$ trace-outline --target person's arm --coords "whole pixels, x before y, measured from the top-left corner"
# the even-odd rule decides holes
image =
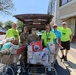
[[[10,30],[9,30],[5,32],[7,33],[6,34],[3,39],[6,39],[8,37]]]
[[[70,43],[72,41],[73,37],[71,29],[69,27],[70,39]]]
[[[8,34],[9,36],[9,31],[10,30],[6,31],[6,34],[3,39],[4,41],[7,37]]]
[[[19,45],[21,46],[25,43],[22,42],[24,42],[22,33],[20,36],[20,41]]]
[[[27,39],[26,40],[26,45],[29,45],[30,43],[30,34],[29,34]]]
[[[7,36],[6,34],[3,39],[4,41],[7,37]]]
[[[70,43],[72,41],[73,37],[72,33],[70,36]]]
[[[56,42],[57,45],[57,41],[55,33],[53,31],[53,36],[54,42]]]
[[[19,31],[17,30],[16,29],[17,33],[16,43],[19,44],[20,40],[19,42]]]
[[[41,40],[40,39],[40,38],[37,34],[37,41]]]
[[[42,44],[44,47],[44,32],[41,37]]]
[[[18,32],[18,41],[19,39],[19,30]]]

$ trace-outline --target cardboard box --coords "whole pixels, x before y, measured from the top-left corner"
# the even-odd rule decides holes
[[[13,55],[11,55],[11,56],[10,55],[5,55],[2,57],[2,63],[5,64],[9,65],[13,63]],[[10,57],[9,57],[10,56]]]

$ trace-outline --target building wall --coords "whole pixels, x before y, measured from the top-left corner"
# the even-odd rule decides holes
[[[68,25],[69,29],[70,27],[74,36],[75,32],[75,23],[76,11],[76,0],[72,0],[72,1],[60,7],[59,8],[59,15],[60,23],[62,21],[66,21]]]
[[[74,0],[60,7],[59,8],[59,16],[61,19],[71,17],[76,15],[76,0]]]
[[[60,13],[59,15],[59,0],[56,0],[55,12],[54,16],[55,20],[54,18],[55,22],[53,23],[55,23],[59,26],[61,26],[62,21],[59,17]]]
[[[54,14],[53,22],[56,23],[58,26],[62,26],[62,23],[64,21],[67,22],[69,28],[71,28],[72,31],[74,36],[76,33],[75,33],[76,31],[75,31],[75,25],[76,25],[75,22],[76,21],[76,0],[73,0],[61,6],[59,6],[60,0],[55,0],[56,2],[55,8],[54,7],[52,7],[49,9],[54,8],[55,9],[55,12],[53,13]],[[51,2],[50,4],[52,4]],[[52,10],[51,10],[52,13]],[[51,1],[52,2],[52,1]]]
[[[73,35],[74,35],[75,29],[75,19],[73,18],[71,18],[65,21],[67,22],[69,28],[72,30]]]

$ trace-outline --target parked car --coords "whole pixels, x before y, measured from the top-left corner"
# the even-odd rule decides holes
[[[6,33],[6,29],[1,27],[0,28],[0,35],[5,34]]]

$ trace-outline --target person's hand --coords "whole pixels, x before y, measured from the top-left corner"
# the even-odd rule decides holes
[[[19,43],[20,48],[23,44]]]
[[[70,42],[72,42],[72,40],[70,38]]]
[[[60,43],[59,46],[61,48],[63,48]]]

